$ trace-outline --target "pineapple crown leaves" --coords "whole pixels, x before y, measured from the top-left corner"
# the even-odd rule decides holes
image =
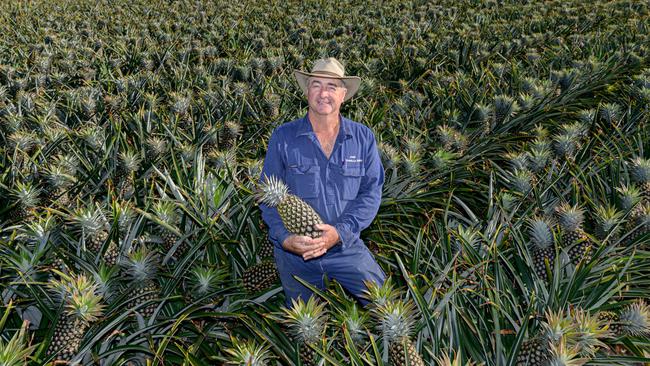
[[[61,278],[60,280],[50,280],[49,287],[65,306],[65,312],[70,315],[89,323],[94,321],[102,314],[104,306],[101,304],[102,296],[97,293],[97,284],[85,275],[67,275],[61,272],[54,270]]]
[[[619,194],[619,200],[621,208],[625,211],[631,210],[641,199],[641,194],[639,189],[632,185],[624,185],[615,189]]]
[[[361,312],[356,303],[353,303],[340,310],[335,315],[335,320],[342,329],[347,329],[351,337],[354,342],[360,342],[365,337],[366,331],[366,325],[368,318],[367,313]]]
[[[650,335],[650,307],[642,300],[638,300],[633,303],[626,306],[619,314],[619,321],[621,325],[623,333],[632,336],[646,336]]]
[[[554,237],[550,220],[545,218],[539,217],[535,217],[528,221],[528,231],[530,238],[530,242],[533,250],[540,250],[552,247],[554,241]]]
[[[409,300],[399,299],[387,303],[373,310],[374,315],[377,319],[377,327],[389,342],[397,341],[409,336],[415,324],[415,319],[414,314],[415,306],[413,302]]]
[[[76,180],[74,175],[69,174],[70,172],[65,166],[59,165],[51,165],[46,168],[46,172],[45,172],[47,179],[48,183],[53,187],[58,189],[68,187],[73,184]]]
[[[513,170],[520,170],[525,169],[528,165],[528,156],[526,153],[522,152],[510,152],[505,155],[505,157],[509,160],[509,164],[510,164]]]
[[[106,228],[106,220],[101,208],[97,206],[90,205],[88,206],[79,208],[70,216],[69,221],[77,225],[78,229],[86,236],[91,236],[100,231]]]
[[[600,340],[603,338],[609,338],[610,334],[607,326],[604,321],[599,318],[598,314],[593,315],[582,309],[577,309],[573,312],[572,316],[575,329],[575,334],[573,339],[568,340],[577,347],[577,349],[582,356],[590,357],[594,356],[598,348],[603,348],[607,346]]]
[[[259,345],[252,341],[240,341],[233,337],[231,341],[233,348],[229,348],[225,350],[231,357],[226,364],[233,365],[260,366],[264,366],[268,364],[270,360],[269,347],[268,345]]]
[[[137,153],[130,150],[119,153],[119,169],[124,172],[128,174],[134,172],[138,170],[140,166],[141,160]]]
[[[39,198],[40,190],[32,184],[28,182],[17,182],[15,187],[12,191],[12,195],[19,204],[23,207],[35,207],[39,202]]]
[[[565,339],[561,339],[557,344],[551,344],[551,356],[544,365],[553,366],[581,366],[590,361],[586,358],[579,358],[579,352],[576,346],[569,347]]]
[[[282,308],[284,315],[284,321],[289,327],[291,334],[300,342],[310,344],[316,343],[320,340],[325,329],[327,318],[327,313],[324,308],[325,302],[319,303],[315,297],[312,295],[306,303],[300,298],[298,300],[292,299],[292,304],[291,308]]]
[[[642,184],[650,182],[650,159],[645,159],[641,157],[637,157],[628,163],[631,169],[631,174],[633,181]]]
[[[193,294],[200,297],[208,294],[221,286],[226,276],[224,272],[212,267],[196,266],[190,271],[189,278],[189,282],[193,290]]]
[[[534,180],[534,176],[529,170],[525,169],[518,169],[511,173],[509,178],[512,188],[521,193],[525,194],[532,189],[532,185]]]
[[[153,209],[157,217],[162,221],[167,224],[171,226],[176,226],[178,222],[178,214],[176,211],[176,206],[174,202],[167,200],[162,200],[155,203]]]
[[[31,244],[37,244],[42,242],[43,246],[50,236],[54,233],[57,228],[56,220],[49,212],[44,216],[39,216],[35,221],[29,222],[26,225],[21,227],[17,236],[18,239],[21,239]]]
[[[288,196],[289,192],[288,186],[278,178],[274,176],[269,177],[265,175],[262,184],[258,185],[255,195],[258,202],[265,204],[271,207],[276,207]]]
[[[437,169],[442,170],[446,168],[451,164],[458,158],[458,154],[453,152],[448,151],[443,149],[439,149],[432,154],[430,159],[433,166]]]
[[[28,345],[27,329],[29,325],[29,323],[26,319],[19,330],[5,343],[4,339],[0,338],[0,365],[7,366],[21,366],[27,364],[26,359],[36,348],[39,344]]]
[[[474,366],[475,364],[473,361],[469,360],[463,363],[462,358],[459,352],[457,352],[453,359],[446,353],[439,357],[435,358],[437,366]]]
[[[159,262],[159,256],[157,252],[150,250],[144,246],[141,247],[129,253],[127,257],[121,263],[126,270],[126,274],[130,281],[141,283],[154,279],[157,273]]]
[[[527,167],[531,169],[532,172],[538,173],[544,169],[548,163],[551,157],[551,153],[546,146],[534,145],[527,154]]]
[[[390,277],[385,280],[383,284],[379,284],[373,281],[364,281],[366,288],[363,292],[363,297],[371,301],[374,307],[380,307],[388,303],[396,300],[401,294],[399,290],[395,288]]]
[[[112,213],[111,211],[112,220],[117,223],[118,226],[121,231],[125,231],[133,221],[136,216],[136,213],[131,202],[127,201],[119,200],[115,200],[112,205]]]
[[[551,344],[556,344],[565,338],[569,338],[573,339],[575,335],[575,328],[573,323],[571,317],[565,315],[564,311],[559,311],[555,312],[551,310],[547,310],[545,314],[545,319],[542,323],[542,332],[543,338]]]
[[[563,230],[568,231],[574,231],[578,230],[582,228],[582,224],[584,220],[584,210],[577,205],[572,206],[567,203],[563,203],[556,207],[555,212],[559,219],[559,223]]]
[[[621,211],[617,210],[614,206],[608,204],[606,205],[597,206],[594,211],[595,220],[598,224],[599,228],[603,233],[607,233],[620,223],[624,215]]]

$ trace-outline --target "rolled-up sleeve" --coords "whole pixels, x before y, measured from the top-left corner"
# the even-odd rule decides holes
[[[276,130],[272,135],[269,142],[260,179],[260,183],[267,177],[275,176],[284,182],[285,176],[285,166],[282,155],[284,141],[283,143],[280,131]],[[282,243],[290,234],[284,225],[278,213],[276,208],[272,208],[265,204],[260,204],[260,208],[262,212],[262,217],[269,229],[269,238],[276,247],[282,249]]]
[[[347,248],[356,243],[361,243],[360,236],[360,232],[369,226],[377,214],[381,201],[382,189],[384,182],[384,169],[379,154],[374,134],[368,130],[367,141],[364,142],[367,147],[365,160],[364,161],[366,175],[362,177],[357,197],[348,204],[334,226],[338,232],[343,249]]]

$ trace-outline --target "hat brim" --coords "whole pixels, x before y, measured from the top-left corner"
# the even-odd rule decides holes
[[[305,72],[298,70],[294,70],[294,75],[302,91],[307,95],[308,87],[308,81],[309,77],[317,77],[335,79],[341,80],[344,83],[347,90],[346,95],[344,101],[351,99],[357,92],[359,88],[361,81],[360,77],[354,76],[346,76],[342,77],[321,73],[311,73]]]

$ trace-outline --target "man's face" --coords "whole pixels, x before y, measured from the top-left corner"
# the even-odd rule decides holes
[[[341,105],[345,97],[347,90],[341,80],[335,79],[316,77],[310,77],[308,81],[308,89],[307,98],[310,112],[321,115],[327,115],[334,114],[338,115]]]

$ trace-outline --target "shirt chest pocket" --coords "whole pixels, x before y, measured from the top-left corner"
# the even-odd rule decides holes
[[[335,175],[335,181],[337,188],[341,195],[341,198],[345,200],[352,200],[356,198],[359,191],[362,178],[365,176],[365,167],[361,164],[347,164],[343,166],[337,166],[333,171]]]
[[[320,190],[320,186],[319,182],[320,178],[320,170],[318,165],[306,162],[303,162],[295,164],[289,164],[287,171],[287,177],[286,181],[289,187],[290,193],[304,199],[317,198]]]

